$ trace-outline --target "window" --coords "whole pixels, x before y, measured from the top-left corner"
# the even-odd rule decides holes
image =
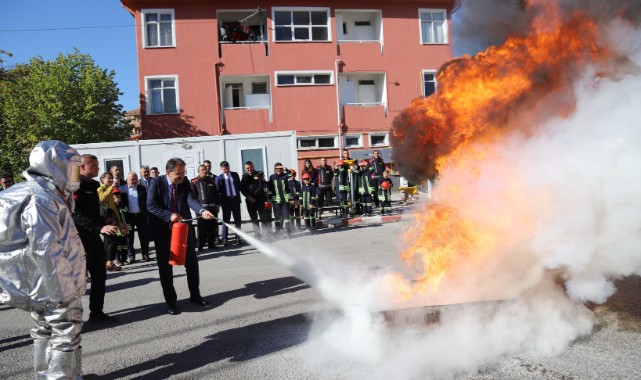
[[[419,9],[419,17],[421,36],[421,44],[447,44],[447,34],[446,11],[438,9]]]
[[[165,77],[145,77],[146,81],[147,107],[147,115],[160,114],[170,114],[179,113],[178,92],[178,80],[177,76],[169,76]]]
[[[218,11],[217,18],[219,29],[219,41],[222,43],[257,43],[262,41],[266,41],[267,37],[266,27],[267,23],[266,13],[264,9],[249,9],[247,10],[230,10]]]
[[[120,175],[122,180],[126,179],[127,174],[130,170],[129,161],[129,155],[124,157],[107,157],[102,159],[104,166],[103,165],[104,171],[110,171],[112,166],[116,165],[121,169]],[[102,169],[100,173],[103,173]]]
[[[273,14],[274,40],[279,42],[288,41],[330,41],[329,16],[329,8],[313,8],[309,9],[303,8],[290,8],[290,9],[274,7]]]
[[[298,138],[298,150],[317,149],[337,149],[337,136],[308,136]]]
[[[243,166],[243,172],[245,162],[250,161],[254,164],[255,171],[261,171],[265,173],[266,165],[265,146],[259,147],[240,148],[241,161]]]
[[[370,133],[369,136],[369,146],[372,147],[385,146],[389,146],[389,136],[387,133],[379,134],[374,134]]]
[[[242,75],[240,76],[223,76],[220,78],[221,96],[222,105],[224,109],[244,109],[271,108],[271,101],[269,76],[265,75]]]
[[[279,86],[314,85],[329,85],[333,84],[333,73],[330,71],[326,72],[276,72],[276,85]]]
[[[432,94],[436,91],[436,73],[434,72],[429,72],[425,71],[421,74],[423,74],[423,96],[426,97],[430,96]]]
[[[142,28],[143,38],[143,44],[145,48],[156,47],[175,47],[175,36],[174,13],[174,9],[144,9],[141,11],[143,22]]]
[[[226,83],[225,86],[225,92],[230,100],[228,106],[232,108],[239,108],[244,106],[243,86],[242,83]]]
[[[267,88],[267,83],[263,82],[256,82],[251,84],[252,86],[252,94],[266,94],[268,93]]]
[[[362,135],[344,135],[344,147],[347,148],[356,148],[361,147],[363,146],[362,141]]]
[[[335,14],[337,29],[337,40],[340,42],[349,42],[356,41],[360,42],[369,41],[378,41],[382,42],[382,14],[380,10],[343,9],[336,9]]]

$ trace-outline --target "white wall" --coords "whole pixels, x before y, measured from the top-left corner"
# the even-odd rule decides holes
[[[168,154],[182,158],[197,157],[201,161],[207,159],[212,162],[212,173],[220,174],[219,163],[224,160],[229,162],[231,170],[238,172],[241,177],[244,171],[244,164],[241,160],[240,149],[264,147],[266,160],[267,171],[266,175],[270,174],[274,163],[279,161],[288,167],[297,167],[296,135],[295,131],[266,133],[163,139],[71,145],[81,154],[92,154],[96,156],[101,164],[100,174],[108,169],[103,165],[106,159],[122,158],[125,176],[128,171],[134,171],[138,173],[141,165],[155,166],[159,168],[160,173],[164,174]],[[243,221],[249,219],[243,199],[242,214]]]

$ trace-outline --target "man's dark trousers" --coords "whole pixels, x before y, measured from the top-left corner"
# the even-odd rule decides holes
[[[171,233],[158,233],[155,241],[156,247],[156,255],[162,289],[165,300],[167,304],[172,305],[176,303],[177,295],[173,283],[173,266],[169,264]],[[188,286],[191,297],[200,297],[199,284],[199,266],[194,247],[195,235],[193,227],[189,226],[188,241],[186,254],[185,267]]]
[[[106,283],[106,262],[107,258],[103,242],[98,234],[79,234],[84,248],[86,252],[87,262],[86,260],[87,270],[91,277],[91,288],[89,300],[89,307],[91,312],[96,313],[102,313],[104,304]]]

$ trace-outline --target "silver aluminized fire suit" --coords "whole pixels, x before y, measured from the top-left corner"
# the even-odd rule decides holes
[[[81,352],[80,347],[83,311],[81,301],[86,285],[85,273],[86,269],[85,252],[71,216],[73,205],[72,193],[80,184],[79,169],[81,158],[77,151],[61,141],[43,141],[35,147],[29,157],[30,166],[23,174],[27,181],[15,185],[0,194],[0,302],[30,312],[36,323],[30,334],[34,339],[34,363],[37,379],[72,379],[81,378],[80,363]]]

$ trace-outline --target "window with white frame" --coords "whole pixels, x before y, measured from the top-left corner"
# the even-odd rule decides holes
[[[274,41],[280,42],[291,41],[330,41],[329,12],[329,8],[289,8],[273,7],[273,14]]]
[[[222,43],[255,43],[267,40],[267,16],[264,9],[248,9],[246,10],[219,10],[217,13],[217,18],[219,29],[219,41]]]
[[[265,75],[245,75],[241,76],[223,76],[220,78],[221,84],[221,93],[222,105],[224,109],[244,109],[267,108],[271,107],[271,98],[270,91],[269,76]]]
[[[447,19],[446,10],[442,9],[419,9],[419,17],[421,36],[421,44],[444,44],[448,43],[447,38]]]
[[[147,115],[160,114],[172,114],[179,113],[178,90],[178,76],[163,76],[161,77],[145,77],[147,100]]]
[[[145,48],[156,47],[175,47],[175,34],[174,11],[173,9],[144,9],[141,11],[141,15],[143,22],[142,28],[143,38],[143,45]]]
[[[354,41],[378,41],[382,40],[382,14],[380,10],[375,10],[335,9],[335,16],[337,28],[337,40],[341,42]]]
[[[370,133],[369,136],[369,146],[372,147],[389,146],[389,134],[387,133]]]
[[[275,72],[277,86],[298,86],[321,85],[329,85],[333,84],[333,72],[329,71],[316,71],[312,72]]]
[[[241,161],[244,167],[245,162],[250,161],[254,164],[255,170],[265,172],[267,168],[266,161],[265,146],[259,147],[251,147],[241,148],[240,151]]]
[[[423,80],[423,96],[426,97],[430,96],[431,94],[435,93],[437,84],[436,81],[436,72],[432,71],[424,71],[422,72]]]
[[[362,135],[344,135],[343,138],[344,148],[358,148],[363,146],[363,142]]]
[[[298,145],[298,150],[319,149],[337,149],[337,136],[306,136],[304,137],[300,137],[297,139]]]

